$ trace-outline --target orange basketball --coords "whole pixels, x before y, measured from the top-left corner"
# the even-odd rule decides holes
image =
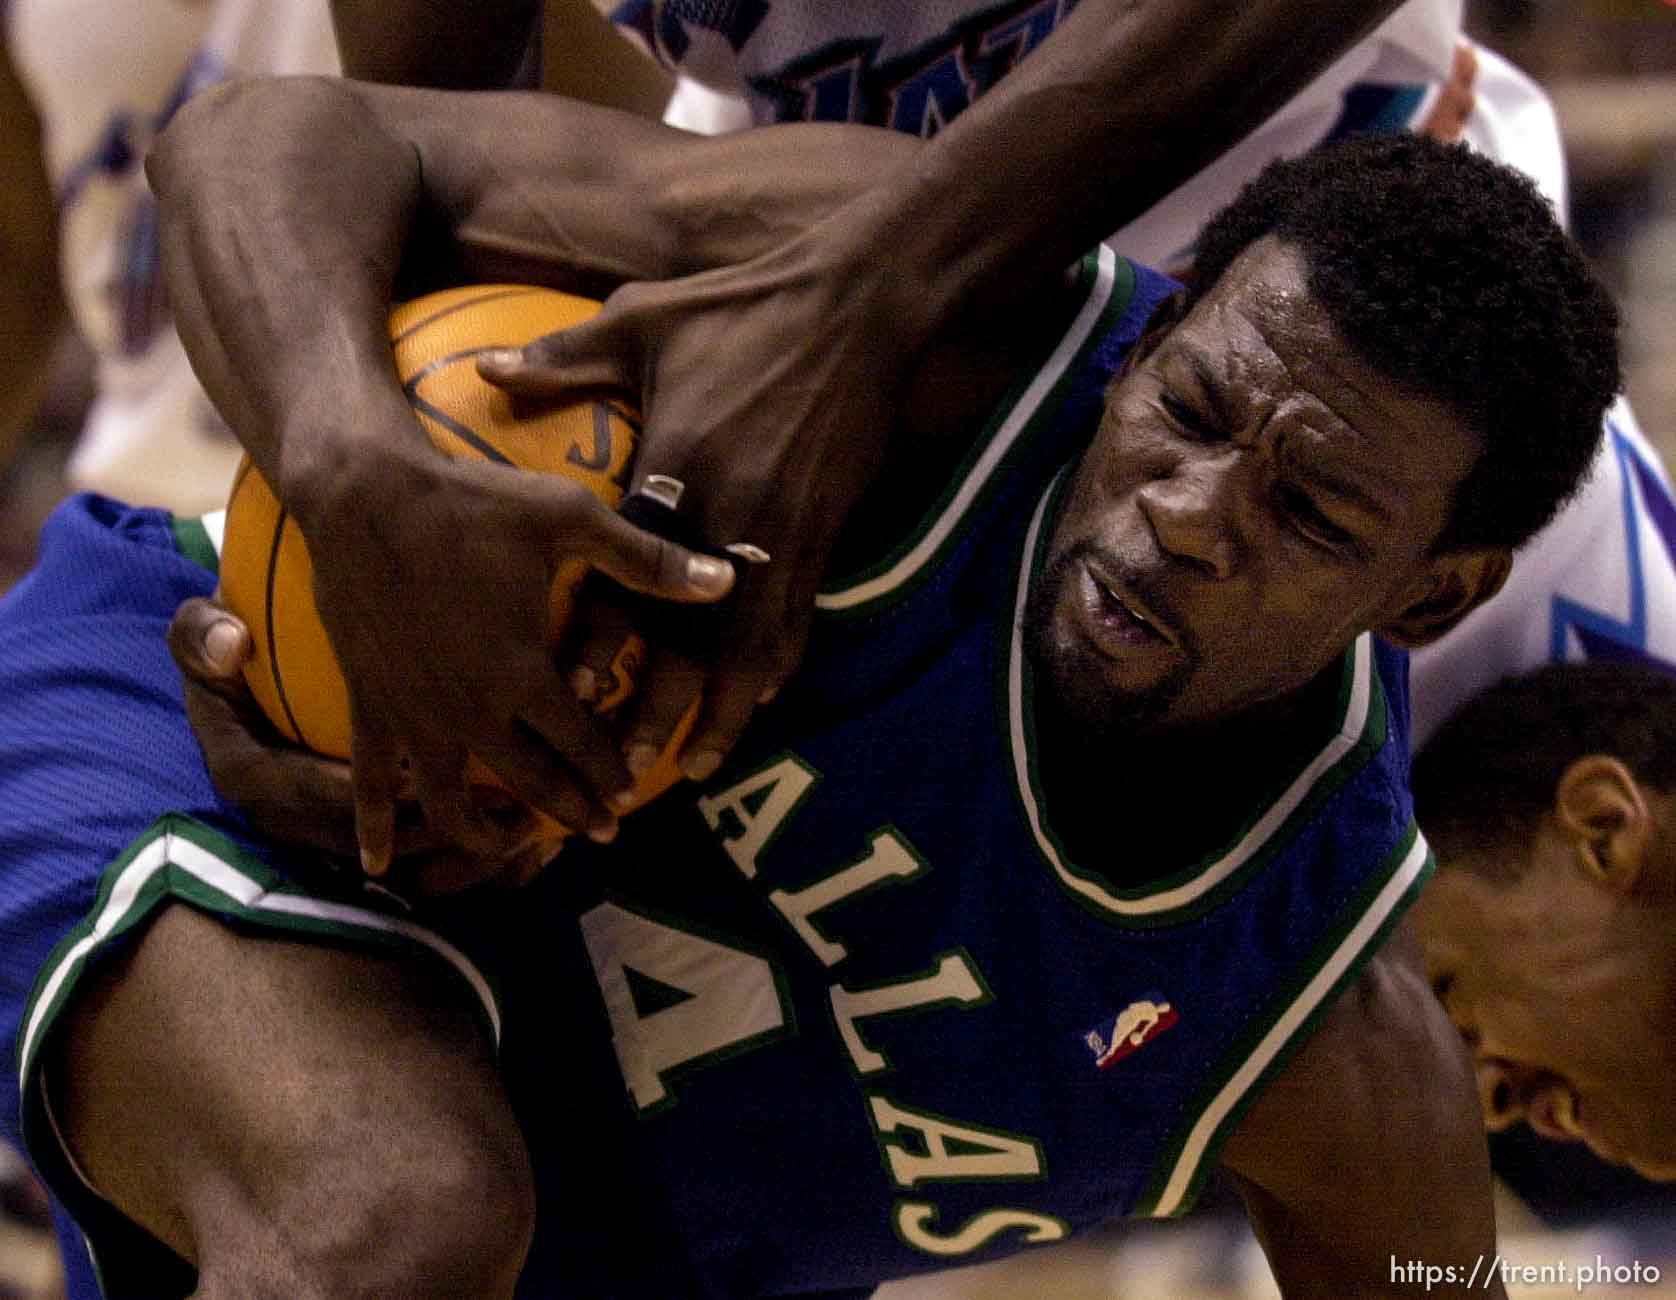
[[[443,291],[402,304],[390,314],[394,366],[419,422],[437,448],[451,457],[471,457],[577,479],[614,507],[628,477],[638,427],[632,412],[615,401],[591,400],[527,410],[478,376],[474,360],[483,350],[518,346],[586,319],[599,309],[596,302],[542,287],[485,284]],[[347,686],[318,616],[312,595],[313,565],[298,527],[248,460],[239,468],[230,497],[221,562],[221,599],[249,626],[255,650],[244,671],[255,699],[282,736],[317,752],[346,760],[351,753]],[[549,633],[555,646],[563,633],[585,567],[579,562],[561,569],[550,594]],[[665,755],[640,780],[641,800],[649,799],[680,778],[672,757],[692,720],[690,713]],[[620,689],[598,707],[604,712],[618,706],[632,684],[631,662],[642,654],[642,646],[625,646],[613,676]],[[498,786],[492,774],[474,759],[472,780]]]

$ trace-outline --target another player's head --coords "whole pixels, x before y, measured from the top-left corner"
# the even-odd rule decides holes
[[[1584,1140],[1600,1155],[1661,1179],[1676,1179],[1676,677],[1642,664],[1600,663],[1556,666],[1504,682],[1473,700],[1440,729],[1415,762],[1416,812],[1441,866],[1413,913],[1434,987],[1474,1053],[1486,1123],[1496,1130],[1525,1119],[1537,1133],[1557,1139]]]
[[[1296,691],[1336,659],[1359,632],[1373,629],[1409,647],[1437,638],[1501,586],[1516,548],[1549,519],[1586,469],[1618,381],[1615,308],[1532,185],[1511,170],[1460,149],[1413,136],[1366,136],[1269,168],[1205,229],[1196,287],[1157,318],[1108,396],[1104,420],[1067,493],[1029,616],[1033,662],[1052,697],[1109,726],[1205,724]]]

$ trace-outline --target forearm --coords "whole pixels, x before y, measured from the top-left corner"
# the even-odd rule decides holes
[[[1032,281],[1074,257],[1140,213],[1243,137],[1396,7],[1397,0],[1336,0],[1239,5],[1220,0],[1084,0],[1068,19],[999,84],[938,133],[916,157],[842,216],[843,240],[872,249],[914,277],[912,325],[921,338],[982,293]]]
[[[401,394],[394,383],[384,323],[404,244],[419,201],[419,165],[413,149],[385,131],[347,86],[322,79],[240,83],[210,91],[188,103],[148,159],[148,177],[160,203],[163,258],[179,333],[204,387],[283,501],[310,500],[310,485],[333,478],[357,451],[357,430],[386,428]]]
[[[539,94],[458,94],[314,79],[241,82],[193,100],[154,151],[147,168],[162,209],[165,259],[183,339],[207,389],[283,500],[314,501],[356,458],[403,454],[404,448],[357,441],[410,419],[391,372],[383,321],[397,289],[476,280],[534,282],[599,295],[628,279],[659,279],[750,256],[809,224],[865,186],[886,162],[914,149],[914,142],[860,129],[816,128],[709,141],[626,115]]]

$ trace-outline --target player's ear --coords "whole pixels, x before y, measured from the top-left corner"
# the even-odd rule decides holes
[[[1654,819],[1642,787],[1621,759],[1597,753],[1575,760],[1565,769],[1556,785],[1552,811],[1559,828],[1571,846],[1579,866],[1591,877],[1614,890],[1628,892],[1640,877],[1654,833]]]
[[[1188,296],[1185,290],[1179,289],[1155,305],[1138,339],[1123,361],[1116,378],[1122,378],[1150,354],[1181,321],[1188,312]]]
[[[1411,586],[1407,600],[1396,616],[1375,629],[1388,640],[1410,650],[1440,639],[1469,613],[1498,592],[1512,570],[1512,554],[1509,548],[1488,547],[1457,550],[1436,555],[1429,561],[1426,572]]]

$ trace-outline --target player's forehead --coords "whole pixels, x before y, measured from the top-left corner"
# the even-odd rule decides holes
[[[1245,250],[1148,357],[1143,366],[1152,382],[1199,403],[1220,429],[1245,431],[1273,440],[1288,468],[1318,480],[1321,487],[1377,524],[1416,512],[1441,523],[1455,488],[1478,456],[1480,439],[1446,403],[1395,380],[1368,361],[1343,337],[1330,313],[1310,286],[1308,258],[1298,247],[1268,235]]]
[[[1416,407],[1439,405],[1428,396],[1398,382],[1367,361],[1342,335],[1330,312],[1310,286],[1308,258],[1300,247],[1267,235],[1241,253],[1159,348],[1156,359],[1215,387],[1217,397],[1249,407],[1228,414],[1262,419],[1277,410],[1306,409],[1314,419],[1358,430],[1407,419]]]

